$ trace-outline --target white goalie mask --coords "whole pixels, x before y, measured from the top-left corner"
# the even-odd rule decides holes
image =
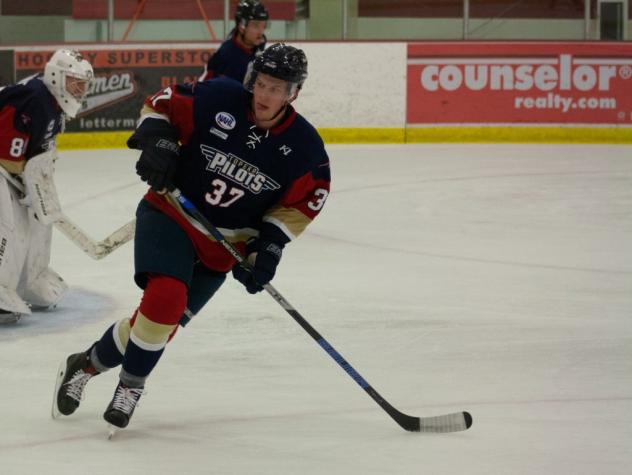
[[[72,118],[76,117],[83,104],[89,88],[90,83],[94,76],[93,68],[87,60],[78,52],[73,50],[62,49],[55,52],[45,67],[43,82],[44,82],[50,92],[55,98],[57,102],[66,115]]]

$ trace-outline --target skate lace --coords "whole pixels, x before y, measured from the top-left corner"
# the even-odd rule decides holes
[[[66,395],[74,399],[79,402],[79,401],[83,400],[83,392],[86,385],[89,380],[93,375],[82,370],[77,370],[66,384],[67,388],[66,391]]]
[[[121,385],[117,389],[113,401],[112,407],[117,410],[129,414],[133,411],[141,396],[144,392],[144,388],[130,388]]]

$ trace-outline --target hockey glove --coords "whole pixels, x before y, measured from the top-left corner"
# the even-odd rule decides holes
[[[248,260],[252,267],[248,269],[240,264],[235,265],[232,270],[233,277],[244,285],[249,293],[254,294],[263,290],[263,286],[269,283],[274,276],[282,255],[282,246],[272,242],[253,240],[247,244]]]
[[[177,166],[177,160],[179,156],[179,146],[176,142],[169,139],[157,137],[145,144],[139,159],[136,165],[136,170],[141,179],[149,184],[152,189],[158,192],[166,191],[171,191],[175,188],[174,177]]]

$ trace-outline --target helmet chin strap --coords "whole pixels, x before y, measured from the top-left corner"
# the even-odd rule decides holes
[[[285,103],[279,110],[270,120],[273,121],[277,119],[282,113],[284,113],[287,108],[288,103]]]
[[[272,118],[266,120],[266,122],[275,122],[276,120],[281,114],[285,112],[289,103],[287,101]],[[255,116],[255,120],[258,121],[259,120],[257,116],[256,112],[253,107],[253,115]]]

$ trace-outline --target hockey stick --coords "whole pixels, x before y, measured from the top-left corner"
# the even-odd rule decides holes
[[[78,247],[93,259],[98,260],[108,255],[118,248],[132,239],[134,235],[135,231],[136,220],[134,219],[125,224],[100,241],[95,241],[87,235],[84,231],[71,221],[66,215],[62,214],[62,218],[54,223],[55,227]]]
[[[308,322],[298,312],[271,284],[265,284],[264,288],[286,311],[329,355],[367,394],[405,430],[415,432],[429,432],[440,433],[462,431],[468,429],[472,424],[472,416],[467,412],[458,412],[432,417],[415,417],[402,413],[385,400]],[[169,194],[184,208],[184,210],[188,213],[207,230],[210,235],[225,248],[238,263],[248,269],[252,269],[252,267],[232,244],[228,242],[221,232],[203,216],[189,200],[181,194],[180,190],[176,189]]]
[[[79,227],[75,224],[63,213],[61,213],[61,218],[54,222],[56,228],[83,251],[93,259],[98,260],[108,255],[116,249],[126,243],[134,236],[135,226],[135,218],[119,228],[101,241],[96,241],[91,238]],[[7,172],[4,168],[0,166],[0,173],[6,178],[8,182],[24,195],[25,192],[24,185]]]

